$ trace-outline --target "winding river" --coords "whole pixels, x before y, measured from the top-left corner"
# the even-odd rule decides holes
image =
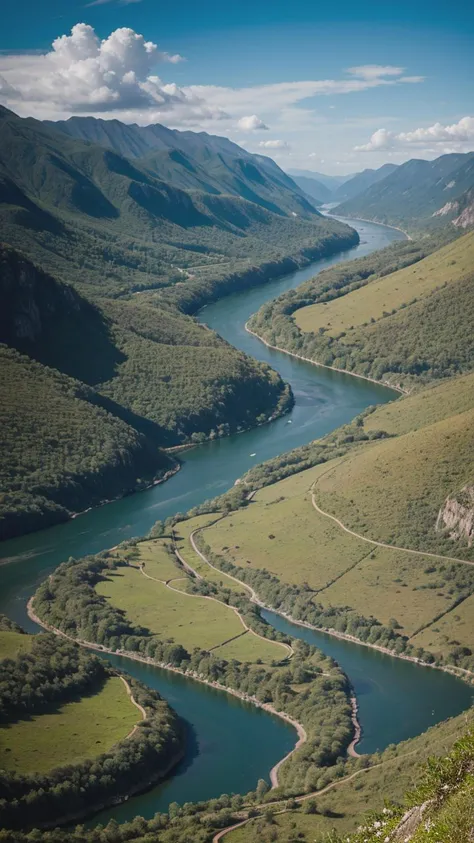
[[[231,295],[203,309],[198,317],[234,345],[273,366],[292,386],[296,399],[291,415],[245,433],[202,445],[182,454],[183,468],[166,483],[89,512],[65,524],[0,544],[0,610],[32,632],[37,630],[26,614],[26,602],[38,585],[62,560],[100,551],[130,537],[146,534],[155,521],[189,508],[228,489],[251,466],[317,438],[353,418],[367,406],[395,399],[396,394],[383,386],[314,366],[268,348],[244,330],[247,319],[266,301],[299,284],[328,266],[370,253],[404,237],[400,231],[376,224],[350,221],[360,232],[359,246],[257,288]],[[161,693],[188,723],[188,752],[171,779],[150,791],[98,815],[92,822],[124,821],[138,814],[148,818],[174,801],[182,803],[217,796],[224,792],[247,792],[295,744],[294,730],[286,723],[230,696],[161,669],[109,655],[110,660]],[[389,657],[373,650],[298,627],[270,612],[262,613],[277,628],[315,644],[336,659],[352,681],[357,693],[363,736],[359,751],[370,752],[419,733],[431,725],[464,710],[473,702],[471,688],[450,675]]]

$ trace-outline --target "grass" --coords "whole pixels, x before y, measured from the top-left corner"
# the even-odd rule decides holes
[[[213,551],[239,566],[266,569],[286,583],[307,583],[313,589],[321,589],[367,554],[367,546],[364,542],[341,533],[337,526],[317,514],[312,507],[309,488],[326,467],[317,466],[259,491],[248,508],[235,512],[204,531],[204,538]]]
[[[351,454],[318,480],[315,489],[315,498],[320,507],[341,519],[351,529],[370,538],[410,548],[431,550],[436,538],[435,526],[438,512],[448,495],[459,490],[472,479],[474,468],[474,409],[398,437],[373,444]],[[445,551],[446,555],[469,557],[467,542],[453,541],[451,549]]]
[[[96,693],[63,705],[50,713],[45,713],[1,727],[2,739],[0,752],[1,764],[3,768],[21,773],[46,772],[57,767],[77,763],[110,750],[112,746],[127,735],[140,718],[139,712],[131,702],[120,677],[110,677]]]
[[[434,386],[428,387],[422,391],[379,407],[364,419],[364,427],[365,431],[382,430],[393,435],[401,435],[435,423],[474,408],[474,373],[453,378]]]
[[[166,587],[163,583],[148,579],[135,567],[121,567],[96,586],[97,592],[111,601],[113,605],[123,610],[131,621],[145,627],[164,640],[170,640],[180,644],[191,653],[196,646],[208,650],[217,647],[245,632],[245,627],[233,609],[208,598],[188,595],[184,590],[189,579],[178,574],[179,581],[173,584],[173,588],[178,588],[180,593]],[[286,648],[277,643],[264,641],[249,633],[233,643],[234,658],[244,661],[255,661],[259,659],[266,663],[286,657]]]
[[[284,582],[301,586],[315,592],[313,600],[327,607],[349,608],[366,617],[372,616],[387,626],[395,619],[401,634],[408,636],[413,644],[447,656],[455,645],[473,648],[474,597],[474,568],[462,564],[410,553],[410,548],[455,557],[474,557],[465,540],[452,540],[435,531],[438,512],[448,495],[462,488],[473,476],[474,375],[455,378],[382,407],[363,419],[366,429],[388,431],[392,437],[354,445],[347,455],[304,471],[259,490],[248,507],[236,511],[203,530],[203,538],[214,553],[242,568],[266,569]],[[378,548],[350,534],[311,506],[311,488],[318,504],[360,535],[408,549]]]
[[[0,659],[15,658],[20,654],[30,652],[34,638],[33,636],[6,630],[4,631],[0,631]]]
[[[204,527],[215,521],[218,516],[214,512],[212,514],[197,516],[186,521],[178,523],[174,528],[173,533],[177,548],[187,563],[205,579],[211,582],[229,589],[237,593],[246,594],[249,592],[243,586],[239,586],[234,580],[222,573],[216,571],[204,562],[201,558],[194,550],[190,542],[190,536],[196,529]]]
[[[181,567],[179,566],[171,548],[171,542],[168,540],[157,539],[149,541],[141,542],[137,545],[139,557],[139,562],[145,569],[147,574],[165,582],[182,576],[183,572]]]
[[[426,557],[415,557],[405,553],[376,547],[369,549],[368,554],[355,566],[328,588],[316,596],[317,601],[326,606],[331,605],[336,606],[347,605],[365,616],[376,615],[379,620],[388,625],[391,619],[397,619],[401,634],[411,636],[415,631],[451,606],[454,599],[445,590],[431,587],[439,577],[434,573],[427,575],[426,570],[430,568],[431,560]]]
[[[326,794],[314,799],[318,814],[305,814],[304,802],[299,808],[275,816],[271,822],[258,817],[225,837],[227,843],[269,843],[274,840],[283,843],[293,840],[322,843],[326,839],[325,835],[333,830],[342,835],[355,831],[369,810],[382,810],[386,801],[403,804],[405,793],[417,782],[421,765],[432,755],[445,755],[468,726],[474,724],[474,713],[472,709],[467,713],[439,724],[421,735],[398,745],[395,749],[389,748],[376,760],[384,761],[383,766],[361,774],[351,781],[340,784]]]
[[[421,646],[434,652],[446,655],[454,646],[460,645],[474,650],[474,637],[473,633],[474,623],[474,594],[465,600],[434,623],[413,637],[412,642],[417,646]]]
[[[474,259],[474,233],[470,233],[459,240],[446,246],[418,263],[376,280],[361,288],[331,301],[307,306],[295,312],[294,317],[297,325],[302,331],[316,333],[322,328],[332,336],[337,336],[341,333],[377,320],[417,299],[426,297],[438,287],[464,277],[471,271]]]

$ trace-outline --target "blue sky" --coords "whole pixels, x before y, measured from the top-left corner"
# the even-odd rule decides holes
[[[80,113],[141,123],[161,122],[174,128],[204,130],[230,137],[252,151],[272,155],[282,167],[343,173],[415,157],[433,158],[445,152],[474,149],[474,13],[468,3],[410,2],[342,2],[321,4],[299,0],[242,0],[236,3],[182,0],[178,3],[159,3],[154,0],[105,0],[90,4],[60,0],[18,0],[2,11],[0,48],[0,101],[22,115],[59,119]]]

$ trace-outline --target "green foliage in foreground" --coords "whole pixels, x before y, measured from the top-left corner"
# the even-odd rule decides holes
[[[347,839],[352,843],[377,843],[381,836],[396,840],[408,839],[414,843],[471,843],[474,826],[474,731],[470,731],[455,744],[451,752],[446,756],[432,759],[428,762],[416,787],[406,797],[406,812],[402,809],[394,810],[386,809],[385,813],[371,816],[356,834]],[[334,837],[334,843],[338,842]]]
[[[176,716],[158,694],[130,677],[129,681],[135,700],[147,710],[147,719],[141,722],[134,734],[116,744],[107,753],[98,754],[96,745],[90,746],[90,758],[79,763],[58,767],[47,773],[22,774],[4,770],[0,771],[0,826],[13,829],[30,828],[39,825],[54,825],[58,822],[80,817],[97,807],[123,797],[161,778],[182,753],[182,738]],[[0,716],[5,728],[12,723],[14,728],[32,717],[38,719],[62,705],[101,692],[107,679],[117,673],[103,661],[86,653],[74,644],[50,634],[34,637],[30,653],[0,661]],[[77,727],[87,728],[87,724],[78,723]],[[72,732],[69,740],[75,741]]]

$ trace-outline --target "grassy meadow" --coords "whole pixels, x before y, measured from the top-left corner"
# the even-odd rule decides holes
[[[328,469],[315,485],[315,500],[322,509],[340,518],[348,527],[369,538],[408,548],[433,551],[437,537],[435,527],[438,512],[448,495],[462,489],[464,485],[472,480],[474,469],[474,410],[469,410],[406,434],[370,445],[347,457],[336,466]],[[466,542],[457,541],[444,551],[445,555],[468,557],[472,556]]]
[[[466,276],[471,272],[474,260],[474,232],[439,250],[422,261],[379,279],[373,281],[366,286],[325,303],[320,303],[301,308],[293,314],[297,325],[303,332],[317,332],[322,328],[331,336],[336,337],[347,331],[377,320],[413,302],[428,296],[436,289]]]
[[[195,647],[218,652],[224,658],[233,658],[243,661],[268,663],[287,657],[287,648],[275,642],[265,641],[248,631],[234,609],[214,599],[187,593],[187,587],[192,581],[179,564],[175,564],[164,540],[152,540],[138,544],[137,557],[140,565],[144,564],[143,573],[135,563],[120,567],[96,585],[96,591],[125,613],[131,621],[144,627],[163,640],[172,641],[192,652]]]
[[[131,702],[124,684],[119,677],[109,677],[97,692],[78,700],[59,705],[54,710],[6,725],[1,725],[0,767],[20,773],[47,772],[57,767],[77,763],[110,750],[113,745],[127,736],[142,716]]]

